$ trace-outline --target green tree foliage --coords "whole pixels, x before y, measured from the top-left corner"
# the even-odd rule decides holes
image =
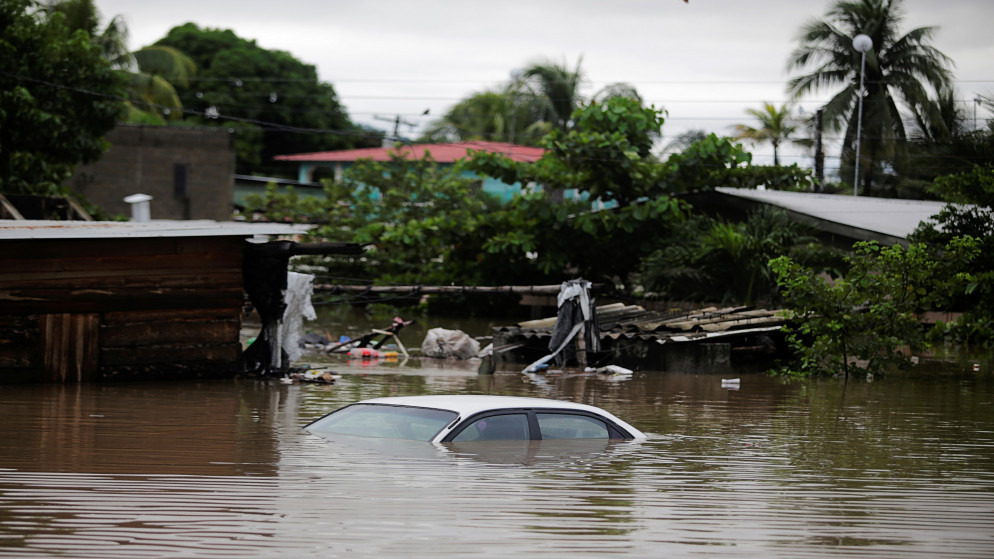
[[[59,13],[47,15],[29,0],[6,0],[0,4],[0,151],[0,192],[23,194],[61,194],[61,184],[77,164],[93,161],[101,156],[106,146],[102,136],[113,128],[121,111],[121,84],[99,46],[83,31],[72,32],[66,25],[64,15]]]
[[[267,202],[271,219],[306,213],[329,224],[318,233],[329,239],[377,243],[377,251],[355,261],[352,276],[394,282],[474,284],[556,282],[579,276],[606,285],[611,292],[636,293],[643,259],[663,245],[685,241],[674,236],[689,213],[687,204],[669,195],[683,187],[712,186],[734,175],[730,172],[750,157],[735,143],[713,136],[680,157],[662,164],[651,154],[654,136],[662,122],[661,112],[628,97],[612,97],[603,102],[593,102],[574,112],[569,132],[553,131],[545,141],[549,151],[536,163],[520,163],[498,153],[474,153],[466,167],[479,175],[496,178],[507,184],[540,185],[534,192],[526,193],[501,206],[465,194],[459,178],[418,163],[396,160],[387,165],[368,163],[348,171],[345,183],[329,185],[328,205],[288,211],[298,202]],[[562,201],[549,194],[568,190],[578,195]],[[409,198],[417,203],[424,196],[426,206],[410,207]],[[704,163],[724,170],[722,174],[713,173]],[[605,209],[590,210],[597,199]]]
[[[796,165],[786,166],[751,166],[752,154],[730,138],[720,137],[712,133],[692,143],[680,152],[672,154],[666,160],[658,178],[667,192],[678,193],[712,189],[718,186],[738,188],[756,188],[760,186],[775,190],[806,190],[811,187],[811,172]]]
[[[749,165],[753,156],[738,143],[711,133],[661,162],[650,152],[664,120],[662,111],[652,107],[644,107],[635,99],[614,96],[603,103],[593,102],[577,110],[572,117],[573,127],[568,132],[554,131],[542,142],[549,151],[535,164],[515,162],[500,153],[479,153],[474,156],[471,166],[479,173],[497,178],[506,183],[539,184],[551,191],[575,190],[593,200],[626,206],[638,200],[722,186],[753,188],[762,185],[776,189],[805,189],[810,183],[810,173],[795,166],[770,167]]]
[[[612,200],[624,207],[643,197],[655,194],[657,162],[651,151],[654,139],[663,123],[662,113],[654,107],[643,107],[639,101],[624,97],[613,97],[602,103],[594,102],[573,114],[573,128],[567,132],[556,130],[548,137],[545,145],[550,151],[550,157],[542,159],[549,164],[541,184],[560,189],[573,188],[589,194],[592,199],[604,201]]]
[[[866,55],[865,88],[860,166],[860,192],[868,195],[881,179],[881,167],[885,164],[896,165],[907,136],[898,105],[899,101],[916,113],[921,113],[934,103],[928,94],[949,89],[951,60],[929,43],[934,27],[920,27],[901,35],[898,28],[903,18],[900,0],[836,0],[824,19],[809,22],[798,34],[798,45],[788,58],[788,70],[811,69],[810,73],[793,78],[788,84],[788,91],[796,97],[825,88],[841,88],[825,106],[825,124],[830,129],[845,129],[841,172],[843,176],[853,176],[857,117],[857,105],[862,55],[852,47],[853,36],[865,33],[873,40],[873,47]]]
[[[657,194],[659,164],[651,154],[652,141],[663,123],[662,112],[652,107],[643,107],[638,101],[616,96],[602,103],[592,102],[573,114],[574,125],[569,131],[555,130],[545,139],[544,145],[549,151],[536,163],[517,163],[500,153],[479,153],[474,155],[472,165],[479,173],[498,178],[509,184],[536,183],[551,191],[573,189],[590,196],[592,200],[613,201],[622,206],[627,206],[641,197]]]
[[[502,88],[473,94],[459,102],[440,119],[430,124],[420,141],[425,142],[480,140],[501,141],[524,145],[540,145],[545,137],[554,130],[564,135],[577,124],[572,118],[574,112],[583,106],[586,100],[581,90],[586,80],[580,59],[573,69],[566,64],[545,60],[530,64],[523,71],[511,73],[515,76]],[[635,87],[625,83],[612,83],[593,94],[593,101],[600,103],[618,97],[632,100],[641,106],[642,100]]]
[[[101,31],[100,26],[100,14],[93,0],[56,0],[44,3],[44,9],[49,14],[58,13],[62,15],[65,25],[72,31],[82,30],[88,33],[91,39],[99,48],[104,57],[115,67],[124,67],[128,65],[130,55],[127,44],[128,30],[122,16],[114,16]]]
[[[62,14],[69,29],[85,31],[100,49],[103,55],[122,76],[126,84],[126,111],[122,118],[124,122],[158,124],[182,118],[182,105],[173,84],[187,86],[196,70],[194,63],[190,58],[173,48],[152,46],[131,53],[127,47],[128,30],[121,16],[113,17],[104,28],[100,28],[100,14],[92,0],[59,0],[47,3],[46,10],[50,13]]]
[[[907,364],[910,356],[927,345],[925,331],[918,319],[922,311],[945,307],[949,300],[966,289],[975,279],[965,270],[968,263],[978,255],[979,243],[971,237],[956,237],[937,255],[924,244],[914,244],[906,249],[900,246],[882,247],[873,241],[854,244],[855,253],[848,259],[849,270],[843,277],[830,281],[786,256],[777,257],[769,264],[775,272],[786,303],[792,311],[789,338],[799,358],[800,371],[806,374],[843,373],[847,376],[856,370],[876,373]]]
[[[502,154],[475,153],[470,166],[479,173],[497,178],[508,184],[539,184],[547,191],[546,196],[536,195],[515,199],[508,208],[509,222],[486,245],[491,252],[507,258],[530,255],[545,277],[559,282],[567,271],[627,292],[635,288],[633,277],[637,272],[640,260],[685,217],[686,206],[666,195],[659,178],[663,168],[651,153],[654,138],[663,122],[662,112],[626,97],[611,97],[602,103],[592,102],[573,113],[570,131],[555,130],[544,140],[549,152],[535,163],[517,163]],[[548,193],[561,193],[568,190],[575,191],[586,203],[564,203]],[[617,205],[610,209],[590,211],[590,200]]]
[[[789,219],[783,210],[766,208],[762,211],[751,213],[745,223],[729,223],[695,215],[675,236],[682,240],[659,248],[645,259],[642,280],[646,289],[660,294],[670,300],[715,302],[746,305],[769,304],[779,299],[776,277],[768,263],[772,258],[787,255],[802,263],[820,269],[833,267],[833,255],[815,243],[802,227]]]
[[[316,213],[330,221],[318,234],[330,239],[377,243],[377,249],[362,259],[362,276],[392,282],[491,284],[495,281],[556,282],[578,275],[629,291],[641,258],[685,215],[685,205],[667,196],[654,196],[613,209],[591,212],[589,202],[553,201],[543,192],[517,197],[505,206],[468,194],[467,180],[459,177],[458,171],[437,171],[432,164],[398,159],[387,165],[368,163],[351,168],[344,183],[329,185],[329,204]],[[550,157],[531,165],[478,153],[470,164],[475,171],[485,168],[509,184],[548,180],[554,188],[585,188],[594,181],[571,183],[556,175],[561,172],[587,178],[593,165],[604,165],[604,161],[587,162],[581,157]],[[633,154],[647,169],[650,158],[646,126],[656,126],[658,115],[649,109],[622,125],[597,103],[588,110],[603,113],[577,116],[603,145],[596,153]],[[571,130],[568,140],[582,146],[586,143]],[[596,127],[616,128],[622,132],[601,133]],[[604,105],[621,106],[627,102],[612,100]],[[625,176],[617,170],[604,176]]]
[[[988,122],[987,126],[975,129],[972,122],[956,99],[955,91],[947,91],[940,96],[928,115],[916,115],[917,128],[913,131],[907,145],[907,154],[897,171],[900,176],[899,193],[910,198],[926,198],[938,194],[931,186],[938,177],[969,172],[976,165],[994,162],[994,122]]]
[[[360,258],[334,258],[323,264],[333,267],[336,275],[368,279],[387,284],[429,284],[448,283],[454,279],[472,284],[483,282],[488,269],[480,266],[480,254],[473,254],[473,245],[481,253],[482,240],[473,241],[474,236],[498,205],[497,201],[479,190],[477,181],[464,177],[460,166],[442,167],[429,158],[414,161],[396,153],[390,162],[384,164],[363,159],[345,171],[342,183],[325,182],[326,199],[300,198],[293,192],[281,196],[272,187],[265,198],[252,196],[246,200],[247,212],[263,212],[272,220],[291,220],[319,224],[309,235],[324,240],[360,243],[369,247]]]
[[[552,129],[564,133],[571,128],[570,120],[573,114],[584,102],[581,89],[585,79],[585,74],[582,68],[582,60],[578,60],[575,68],[571,68],[566,64],[548,60],[530,64],[523,72],[523,78],[534,96],[544,105],[543,120],[551,124]]]
[[[533,96],[517,91],[520,86],[519,82],[512,82],[505,91],[488,91],[474,94],[456,104],[442,118],[432,122],[421,137],[422,142],[455,142],[472,140],[495,141],[504,141],[521,145],[538,145],[543,137],[551,130],[550,125],[541,119],[542,109]]]
[[[318,81],[316,67],[300,61],[287,52],[260,48],[255,42],[240,38],[231,30],[201,29],[192,22],[172,29],[154,46],[174,48],[188,55],[198,67],[198,78],[187,87],[180,85],[178,91],[184,106],[204,115],[195,124],[229,126],[235,121],[260,130],[258,143],[252,142],[251,137],[237,146],[237,167],[239,172],[248,173],[259,170],[258,165],[272,165],[272,157],[281,154],[378,146],[383,135],[369,132],[352,124],[332,85]]]
[[[535,281],[558,282],[578,276],[604,285],[609,292],[632,293],[637,285],[635,280],[642,258],[671,236],[673,229],[686,218],[688,206],[675,198],[663,196],[619,207],[590,212],[589,204],[573,201],[554,202],[539,192],[513,199],[501,214],[484,246],[488,253],[498,261],[518,262],[522,270],[534,270],[529,276]]]
[[[176,49],[164,46],[153,46],[143,48],[132,53],[137,71],[124,70],[128,85],[128,112],[124,119],[124,122],[161,124],[171,120],[179,120],[183,118],[183,104],[176,91],[175,87],[188,87],[196,72],[196,67],[191,59]]]
[[[943,246],[958,237],[969,236],[978,240],[980,244],[980,254],[964,269],[973,276],[973,281],[964,294],[953,301],[954,310],[966,311],[964,318],[956,325],[950,326],[947,334],[963,342],[980,341],[990,342],[994,337],[994,166],[975,166],[969,171],[936,179],[933,190],[950,203],[931,220],[921,224],[910,239],[916,242],[923,242],[935,247]]]
[[[751,161],[752,155],[739,144],[726,137],[720,137],[712,133],[700,140],[694,142],[680,152],[670,155],[666,161],[667,170],[666,175],[670,191],[678,193],[712,188],[716,186],[726,186],[733,170],[745,168]]]

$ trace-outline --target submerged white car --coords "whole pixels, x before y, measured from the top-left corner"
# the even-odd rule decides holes
[[[437,395],[377,398],[363,401],[336,410],[305,426],[305,430],[318,434],[332,434],[425,441],[439,443],[451,442],[576,439],[629,440],[646,438],[643,433],[606,411],[593,406],[549,399],[501,396],[457,395]]]

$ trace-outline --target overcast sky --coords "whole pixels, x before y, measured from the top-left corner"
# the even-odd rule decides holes
[[[830,0],[637,0],[421,0],[171,0],[165,3],[140,0],[95,0],[104,18],[123,14],[130,30],[132,48],[150,45],[176,26],[191,21],[202,27],[229,29],[265,48],[288,51],[303,62],[316,65],[320,80],[333,84],[353,121],[390,131],[393,125],[377,119],[399,116],[418,125],[400,130],[412,136],[431,118],[443,115],[452,104],[472,93],[502,86],[512,70],[545,58],[574,65],[580,57],[589,81],[583,92],[588,96],[608,83],[625,82],[635,85],[646,101],[668,110],[663,138],[671,138],[691,128],[730,134],[732,124],[751,121],[744,109],[759,108],[764,101],[785,103],[786,61],[802,24],[825,15]],[[954,60],[959,99],[972,117],[976,95],[994,93],[994,37],[989,30],[994,17],[994,0],[905,0],[902,33],[919,26],[938,26],[932,43]],[[830,96],[828,90],[798,104],[809,113]],[[770,154],[768,145],[754,148],[757,159]],[[979,120],[992,117],[980,108]]]

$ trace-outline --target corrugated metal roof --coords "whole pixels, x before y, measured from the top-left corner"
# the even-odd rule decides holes
[[[390,161],[392,152],[402,153],[408,158],[422,159],[428,152],[437,163],[451,163],[466,158],[469,150],[481,151],[505,154],[513,160],[520,162],[532,162],[540,159],[546,150],[541,148],[497,142],[471,141],[458,143],[424,144],[403,145],[399,147],[385,147],[293,154],[277,156],[273,159],[283,161],[312,162],[353,162],[363,158],[381,162]]]
[[[827,222],[835,223],[847,227],[869,231],[905,240],[921,223],[935,215],[945,206],[945,202],[895,199],[767,190],[759,190],[718,187],[716,191],[723,194],[765,203]]]
[[[180,237],[214,237],[225,236],[252,237],[258,235],[267,236],[304,234],[310,226],[304,225],[269,223],[219,222],[207,220],[155,220],[148,222],[49,221],[39,220],[0,220],[0,240],[49,239],[79,239]]]
[[[760,331],[774,331],[787,321],[782,310],[755,309],[750,307],[705,308],[692,311],[662,312],[645,310],[642,306],[618,304],[597,307],[596,314],[601,337],[612,338],[671,340],[686,341],[706,338],[720,332],[745,334]],[[556,320],[555,316],[548,318],[523,322],[513,326],[495,327],[497,332],[521,336],[527,339],[551,337]]]

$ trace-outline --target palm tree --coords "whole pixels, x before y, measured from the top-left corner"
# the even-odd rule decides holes
[[[544,107],[533,96],[519,92],[512,91],[516,84],[512,83],[503,91],[487,91],[475,93],[456,104],[440,119],[431,123],[418,141],[437,142],[453,142],[471,140],[484,140],[507,141],[522,145],[538,145],[539,140],[551,130],[550,126],[540,118]]]
[[[543,119],[551,124],[552,128],[566,132],[571,126],[570,119],[573,112],[582,105],[584,100],[580,91],[586,76],[581,67],[582,59],[578,59],[576,66],[573,70],[565,63],[560,64],[548,60],[531,64],[523,71],[523,78],[531,94],[540,100],[545,106]]]
[[[441,119],[432,123],[421,137],[420,141],[457,141],[475,139],[489,139],[525,145],[538,145],[541,139],[553,130],[568,132],[573,125],[571,118],[573,113],[587,101],[580,91],[586,79],[581,66],[582,60],[578,60],[575,68],[549,61],[534,62],[501,89],[475,93],[459,102]],[[600,103],[612,98],[621,97],[643,102],[635,87],[625,83],[611,83],[594,94],[593,99]]]
[[[58,0],[47,3],[46,8],[49,14],[60,12],[70,30],[82,30],[88,33],[92,41],[101,47],[104,57],[123,75],[128,86],[128,98],[125,103],[127,112],[122,119],[127,122],[158,122],[164,117],[175,119],[182,117],[182,104],[173,85],[187,86],[196,69],[192,59],[174,48],[161,46],[146,47],[130,53],[127,47],[128,30],[121,16],[114,16],[101,31],[100,26],[100,14],[92,0]]]
[[[863,151],[859,160],[861,191],[868,193],[875,179],[875,166],[886,160],[893,162],[899,157],[906,135],[897,99],[914,112],[930,104],[929,93],[947,89],[951,80],[950,59],[928,43],[935,28],[922,26],[900,36],[897,28],[902,19],[901,0],[837,0],[824,19],[812,21],[803,27],[798,37],[799,45],[790,55],[787,66],[790,71],[814,66],[810,73],[793,78],[788,84],[788,91],[796,98],[822,88],[843,87],[828,102],[824,110],[826,126],[838,130],[845,129],[842,172],[856,164],[854,146],[858,123],[856,111],[860,78],[861,54],[852,47],[853,36],[865,33],[873,40],[873,47],[866,55],[864,104],[862,125]]]
[[[431,123],[424,133],[422,140],[434,142],[449,142],[465,140],[488,140],[497,138],[506,134],[508,109],[506,96],[501,93],[492,91],[475,93],[456,104],[442,118]]]
[[[755,117],[760,122],[760,127],[756,128],[742,124],[734,126],[737,132],[735,139],[746,139],[755,142],[770,142],[773,148],[774,166],[779,166],[778,149],[781,144],[797,131],[797,126],[791,119],[791,107],[787,104],[782,105],[779,109],[772,104],[767,102],[762,109],[746,109],[747,113]]]

